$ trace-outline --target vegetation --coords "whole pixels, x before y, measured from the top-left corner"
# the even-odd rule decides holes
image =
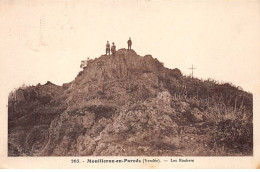
[[[209,133],[207,133],[210,137],[207,143],[212,151],[213,151],[212,155],[252,155],[253,151],[253,129],[252,94],[245,93],[241,88],[237,88],[231,84],[227,83],[221,84],[214,80],[210,79],[204,81],[195,78],[185,77],[184,76],[183,80],[183,85],[179,85],[179,87],[175,87],[178,91],[171,90],[173,94],[174,101],[184,101],[189,103],[192,107],[196,107],[202,110],[207,123],[212,124],[209,126],[205,126],[210,128]]]
[[[117,52],[115,57],[103,56],[92,61],[85,67],[73,81],[62,86],[58,86],[48,82],[44,85],[30,86],[24,86],[10,93],[8,103],[8,135],[9,155],[15,156],[20,155],[67,155],[129,155],[138,155],[157,156],[161,155],[202,156],[252,155],[253,151],[253,97],[251,93],[246,92],[230,83],[220,83],[212,79],[203,80],[182,75],[180,69],[167,69],[157,59],[153,59],[151,55],[140,57],[135,52],[122,49]],[[139,150],[140,146],[144,147]]]

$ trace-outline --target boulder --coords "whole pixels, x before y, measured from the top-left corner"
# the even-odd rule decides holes
[[[203,113],[197,108],[193,108],[191,111],[191,119],[195,122],[202,122],[203,120]]]
[[[178,102],[175,104],[176,111],[177,111],[183,114],[187,114],[190,113],[191,107],[190,109],[190,105],[186,102],[182,101]]]

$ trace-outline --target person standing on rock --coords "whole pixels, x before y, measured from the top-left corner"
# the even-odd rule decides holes
[[[113,57],[115,55],[116,51],[116,47],[113,41],[112,45],[111,50]]]
[[[130,37],[128,41],[127,40],[128,46],[128,50],[131,50],[132,42]]]
[[[106,48],[106,56],[108,52],[110,56],[110,46],[109,41],[107,41]]]

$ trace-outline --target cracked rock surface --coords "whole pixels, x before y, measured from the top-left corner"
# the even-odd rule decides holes
[[[195,155],[217,155],[213,147],[209,147],[210,137],[202,135],[217,127],[208,116],[215,111],[201,104],[187,96],[192,97],[194,85],[187,88],[188,78],[182,75],[179,69],[166,69],[163,64],[150,55],[140,56],[133,50],[119,49],[114,56],[102,56],[90,61],[72,82],[58,86],[50,82],[46,84],[20,88],[10,93],[8,103],[8,156],[138,156]],[[244,99],[250,102],[251,98],[249,94],[242,91],[238,94],[244,95]],[[250,104],[246,105],[245,111],[250,111]],[[218,85],[212,85],[216,90]],[[196,79],[191,81],[195,83]]]

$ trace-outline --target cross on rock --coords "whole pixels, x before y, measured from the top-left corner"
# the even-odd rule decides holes
[[[193,70],[197,68],[195,68],[193,67],[193,63],[191,68],[187,68],[192,70],[192,75],[191,75],[193,79]]]

